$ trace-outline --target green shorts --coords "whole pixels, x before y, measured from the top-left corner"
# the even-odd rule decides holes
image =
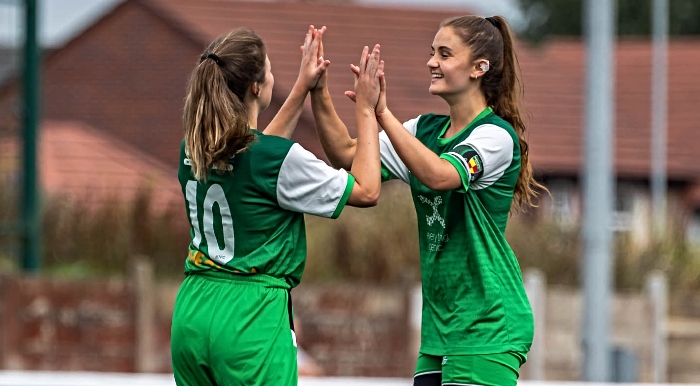
[[[171,333],[171,345],[172,363],[176,384],[181,386],[224,385],[297,385],[297,351],[294,333],[290,327],[289,286],[285,281],[264,275],[239,276],[214,272],[187,276],[178,291],[173,314]]]
[[[516,386],[519,373],[519,368],[525,362],[526,353],[508,353],[473,355],[455,355],[437,356],[420,353],[417,360],[414,378],[423,375],[441,373],[441,385],[481,385]]]

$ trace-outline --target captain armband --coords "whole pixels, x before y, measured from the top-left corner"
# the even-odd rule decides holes
[[[459,145],[449,152],[459,156],[461,162],[469,173],[470,177],[470,182],[473,182],[479,179],[483,174],[483,163],[479,155],[471,146],[463,145]]]

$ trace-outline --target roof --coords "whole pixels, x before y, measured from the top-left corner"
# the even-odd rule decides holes
[[[585,87],[585,46],[581,41],[560,39],[552,42],[539,49],[525,47],[519,51],[526,89],[526,104],[532,116],[529,132],[533,165],[543,173],[568,174],[577,173],[581,168],[584,149]],[[602,59],[600,68],[592,69],[592,76],[598,71],[607,71],[614,63],[616,72],[615,95],[615,166],[619,176],[646,178],[650,173],[651,149],[651,46],[648,40],[636,39],[625,39],[617,41],[616,58]],[[700,58],[700,39],[674,39],[669,42],[668,89],[667,162],[669,178],[680,180],[693,179],[700,175],[700,164],[694,161],[693,155],[700,153],[700,134],[694,127],[700,113],[692,99],[700,90],[700,75],[691,64]]]
[[[357,62],[364,45],[382,44],[382,57],[386,60],[393,114],[402,119],[409,119],[424,111],[446,111],[444,104],[439,98],[426,98],[430,80],[426,65],[433,37],[440,21],[454,14],[444,10],[426,12],[409,9],[330,2],[268,2],[240,1],[138,0],[177,25],[179,29],[202,43],[202,50],[212,40],[238,26],[249,26],[265,41],[275,77],[273,104],[279,106],[284,102],[298,74],[301,56],[299,47],[310,24],[329,27],[324,39],[325,58],[331,60],[330,87],[336,110],[354,135],[354,104],[343,95],[343,91],[352,89],[353,76],[348,65]],[[318,156],[325,158],[314,133],[309,101],[301,118],[294,138]],[[275,109],[271,108],[263,115],[262,124],[269,122]]]
[[[399,119],[407,120],[425,112],[445,113],[447,109],[443,101],[427,92],[430,80],[426,65],[430,46],[439,22],[455,12],[361,6],[353,4],[290,2],[263,3],[259,2],[215,0],[193,2],[186,0],[142,0],[158,9],[204,44],[235,26],[244,25],[252,27],[266,42],[276,77],[275,98],[283,100],[290,90],[298,70],[299,46],[308,24],[327,25],[329,29],[324,37],[325,55],[332,63],[330,85],[336,107],[340,115],[352,130],[354,119],[352,103],[343,96],[342,92],[352,87],[348,64],[356,62],[363,45],[382,44],[382,56],[386,63],[389,106]],[[517,49],[526,90],[525,105],[531,116],[528,128],[532,163],[538,173],[575,175],[580,173],[584,149],[583,127],[585,106],[585,44],[578,39],[558,39],[536,48],[519,42]],[[646,178],[650,168],[651,46],[649,40],[629,39],[618,41],[616,58],[601,60],[601,66],[592,71],[607,71],[614,63],[617,77],[615,86],[616,116],[616,170],[623,176]],[[700,74],[692,66],[700,57],[700,39],[672,39],[669,45],[668,173],[670,178],[685,179],[700,175],[700,163],[693,162],[692,156],[700,152],[700,135],[693,126],[700,120],[700,111],[693,101],[693,95],[700,92]]]
[[[116,201],[123,202],[133,200],[140,192],[150,191],[154,208],[167,208],[182,201],[182,193],[174,172],[160,161],[135,149],[130,145],[79,122],[63,121],[48,121],[43,124],[40,133],[38,147],[38,165],[40,172],[40,183],[45,193],[52,197],[68,197],[89,205],[99,205]],[[5,139],[1,147],[4,160],[18,160],[19,154],[17,137]],[[12,166],[5,162],[5,166],[0,168],[6,174]]]

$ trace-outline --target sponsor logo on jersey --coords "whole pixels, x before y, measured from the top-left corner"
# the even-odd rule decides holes
[[[439,222],[442,227],[445,228],[445,221],[440,215],[438,211],[438,207],[442,202],[442,197],[438,196],[434,197],[432,201],[425,197],[421,195],[417,196],[421,202],[428,205],[432,207],[433,211],[433,214],[429,216],[426,215],[426,220],[428,225],[431,226],[435,221]]]

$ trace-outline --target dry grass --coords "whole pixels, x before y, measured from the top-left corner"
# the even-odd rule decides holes
[[[181,278],[186,249],[190,239],[188,226],[183,207],[177,206],[168,211],[156,211],[151,206],[152,198],[148,191],[143,191],[134,202],[128,204],[110,201],[99,207],[86,207],[79,202],[57,197],[46,200],[44,204],[43,227],[44,244],[42,265],[44,273],[77,276],[123,275],[131,259],[146,255],[155,264],[158,276],[169,278]],[[401,183],[386,183],[378,207],[364,209],[347,207],[337,220],[307,216],[308,256],[304,282],[346,281],[391,284],[401,284],[420,281],[416,217],[408,187]],[[648,273],[654,269],[667,273],[672,296],[687,297],[700,290],[700,257],[687,244],[681,232],[672,229],[660,244],[644,249],[636,248],[624,235],[616,237],[614,274],[616,287],[620,289],[641,289]],[[536,268],[543,271],[549,284],[578,286],[580,282],[581,254],[582,248],[579,238],[579,229],[566,229],[524,216],[512,218],[506,234],[523,268]],[[18,213],[15,189],[4,189],[0,186],[0,224],[17,224]],[[0,271],[15,266],[17,235],[0,234]]]
[[[308,252],[305,280],[312,281],[341,280],[366,281],[378,283],[401,283],[420,280],[419,271],[420,267],[416,216],[409,190],[403,183],[390,182],[384,184],[380,203],[374,208],[359,208],[347,207],[338,219],[333,220],[310,216],[306,217],[307,229]]]

